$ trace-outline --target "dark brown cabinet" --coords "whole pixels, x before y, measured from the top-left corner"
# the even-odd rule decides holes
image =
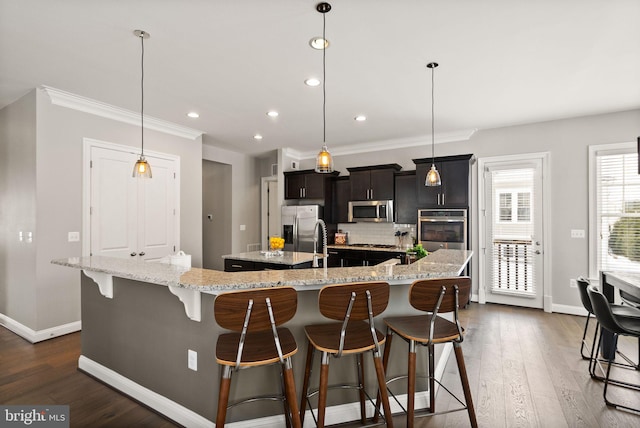
[[[416,171],[403,171],[395,174],[395,198],[394,202],[395,216],[395,222],[403,224],[417,224],[417,211],[418,209],[416,193]]]
[[[344,223],[348,222],[348,203],[350,199],[350,178],[346,176],[344,177],[337,177],[333,182],[333,193],[332,218],[334,223]]]
[[[416,165],[416,189],[418,204],[419,208],[467,208],[469,205],[469,193],[470,179],[469,172],[470,162],[472,154],[465,155],[451,156],[435,158],[435,164],[441,176],[442,186],[427,187],[423,184],[427,173],[431,167],[432,163],[432,158],[416,159],[413,160]]]
[[[351,200],[390,200],[394,199],[394,172],[399,171],[402,167],[397,164],[380,165],[363,167],[347,168],[350,173]]]
[[[225,259],[224,263],[225,265],[225,272],[257,271],[266,270],[305,269],[312,267],[312,261],[292,265],[276,263],[270,263],[255,261],[236,259]]]
[[[331,190],[331,178],[340,175],[338,171],[328,174],[317,173],[313,170],[304,170],[302,171],[294,171],[284,172],[285,186],[285,199],[311,199],[322,200],[327,198]]]
[[[405,252],[401,251],[370,251],[366,250],[338,249],[329,249],[328,267],[350,267],[373,266],[388,260],[396,258],[400,263],[404,263],[405,256]]]

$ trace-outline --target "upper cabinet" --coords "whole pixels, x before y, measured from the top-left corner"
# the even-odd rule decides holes
[[[351,190],[350,195],[352,200],[390,200],[394,199],[394,172],[399,171],[402,167],[397,164],[380,165],[363,167],[347,168],[350,173],[350,184]]]
[[[308,199],[325,200],[331,193],[331,184],[330,179],[338,175],[339,172],[328,174],[317,173],[313,170],[304,170],[302,171],[294,171],[284,172],[285,184],[285,199]]]
[[[332,218],[334,223],[344,223],[348,222],[348,203],[350,199],[350,181],[348,176],[336,177],[333,183],[333,193]]]
[[[442,186],[427,187],[423,184],[427,173],[431,167],[433,158],[415,159],[413,160],[416,165],[416,189],[419,208],[438,208],[442,207],[459,208],[467,208],[469,205],[469,199],[470,177],[469,173],[470,161],[473,155],[468,154],[464,155],[439,157],[435,157],[435,164],[441,176]]]
[[[394,202],[395,216],[395,222],[405,224],[417,224],[417,210],[418,210],[416,194],[416,171],[403,171],[395,174],[395,198]]]

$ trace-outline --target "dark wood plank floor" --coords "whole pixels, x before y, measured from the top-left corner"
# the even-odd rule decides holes
[[[483,427],[640,427],[640,416],[606,407],[602,399],[602,384],[591,379],[587,373],[587,363],[579,357],[579,345],[585,318],[506,306],[470,304],[470,308],[461,312],[463,323],[467,331],[463,347],[479,424]],[[80,334],[76,333],[32,345],[0,326],[0,404],[70,404],[71,427],[172,427],[176,425],[136,402],[77,370],[77,361],[80,351]],[[447,427],[468,427],[469,423],[465,411],[417,419],[416,426],[420,428]],[[457,393],[461,392],[454,357],[447,364],[444,383]],[[616,397],[640,408],[640,392],[618,389]],[[618,346],[628,355],[637,358],[638,342],[623,337]],[[458,403],[442,391],[438,394],[437,407],[441,410],[456,408]],[[640,382],[640,372],[619,369],[616,376]],[[393,418],[397,426],[404,427],[404,417]]]

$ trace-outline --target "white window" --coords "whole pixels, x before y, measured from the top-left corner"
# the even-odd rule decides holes
[[[638,169],[638,153],[635,143],[590,147],[590,177],[591,181],[590,198],[590,276],[595,279],[601,270],[613,270],[640,271],[640,177]]]
[[[498,203],[499,223],[526,223],[531,221],[531,192],[519,190],[498,190],[498,197],[496,199]]]

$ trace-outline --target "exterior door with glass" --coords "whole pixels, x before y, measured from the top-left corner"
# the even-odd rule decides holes
[[[483,190],[481,197],[481,238],[481,268],[484,272],[481,276],[479,299],[481,303],[489,302],[536,308],[543,308],[544,280],[543,188],[542,183],[543,160],[539,158],[524,159],[520,160],[510,158],[504,161],[494,160],[479,162],[479,170],[482,174]]]

